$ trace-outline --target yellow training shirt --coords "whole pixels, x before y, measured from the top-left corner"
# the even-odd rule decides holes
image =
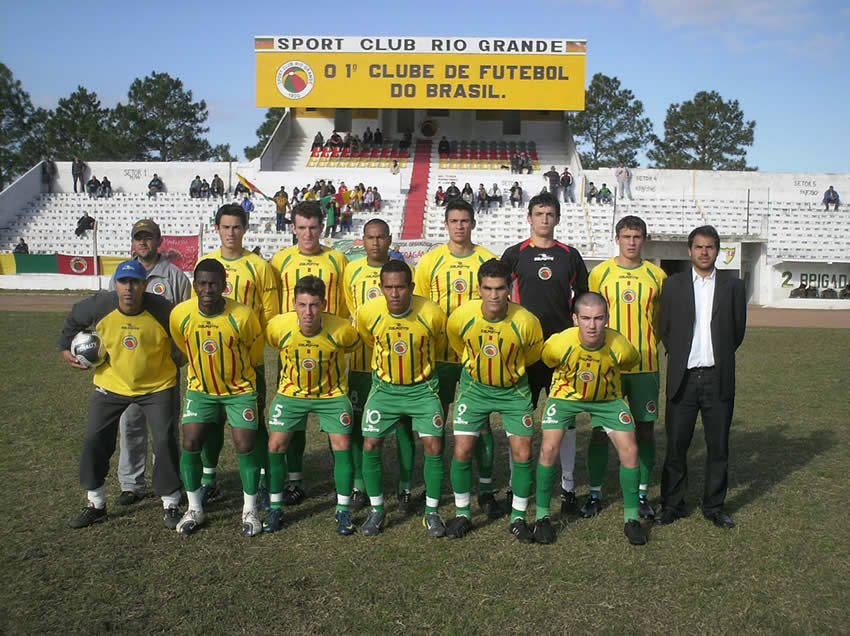
[[[220,248],[202,258],[210,258],[218,261],[224,266],[227,276],[224,296],[246,305],[254,311],[263,327],[279,312],[280,301],[278,296],[277,279],[274,271],[269,264],[260,256],[244,248],[241,256],[234,259],[222,257]]]
[[[279,252],[272,258],[271,265],[280,282],[281,313],[294,310],[294,286],[301,277],[312,275],[321,279],[326,285],[327,312],[343,317],[348,315],[342,291],[342,281],[347,262],[346,258],[340,251],[323,247],[320,253],[310,255],[301,253],[296,244]]]

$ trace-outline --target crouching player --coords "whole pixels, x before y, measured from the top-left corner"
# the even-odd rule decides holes
[[[249,307],[223,296],[226,283],[226,270],[219,261],[207,258],[200,261],[195,269],[193,286],[196,296],[176,306],[171,314],[170,324],[172,338],[189,360],[185,405],[183,413],[183,450],[180,461],[180,469],[190,506],[175,529],[188,535],[204,523],[201,450],[209,431],[216,427],[223,427],[225,419],[230,423],[235,451],[239,459],[239,469],[243,490],[242,534],[253,537],[263,531],[257,512],[257,494],[259,478],[259,467],[255,449],[258,423],[256,367],[262,363],[264,343],[258,318]]]
[[[590,291],[578,297],[574,303],[573,321],[576,326],[552,335],[543,346],[542,361],[555,369],[542,423],[543,435],[537,471],[537,518],[534,535],[537,543],[553,543],[554,533],[549,517],[549,509],[556,469],[555,464],[564,430],[574,427],[577,413],[587,412],[591,415],[593,428],[603,428],[618,452],[620,463],[620,480],[624,501],[625,534],[632,545],[642,545],[648,541],[638,520],[638,489],[639,483],[638,452],[632,415],[622,396],[620,374],[632,368],[640,359],[638,352],[622,334],[605,327],[608,321],[607,303],[601,295]]]
[[[334,477],[337,494],[336,520],[338,534],[351,535],[355,531],[349,509],[354,470],[351,452],[352,409],[348,394],[345,353],[361,344],[355,328],[347,320],[326,312],[326,285],[320,278],[311,275],[300,278],[294,286],[294,311],[278,315],[268,323],[265,340],[273,347],[279,350],[282,370],[278,392],[271,405],[269,422],[270,510],[263,524],[265,532],[274,532],[282,526],[284,488],[287,475],[286,452],[295,432],[305,432],[308,414],[312,412],[319,417],[320,429],[328,434],[334,458]]]

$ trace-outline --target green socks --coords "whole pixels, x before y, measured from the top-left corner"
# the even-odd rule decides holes
[[[588,446],[587,465],[588,475],[590,490],[599,494],[603,483],[608,461],[608,442],[602,444],[596,444],[592,442]]]
[[[557,470],[555,465],[551,466],[546,466],[538,463],[537,468],[537,475],[536,479],[537,483],[536,498],[536,519],[542,519],[550,515],[550,505],[552,492],[556,477]]]
[[[363,474],[366,485],[366,490],[373,508],[380,512],[384,512],[384,506],[382,485],[383,479],[383,470],[381,453],[381,449],[367,450],[363,450]]]
[[[521,462],[514,461],[512,477],[513,494],[511,518],[512,521],[518,518],[525,518],[529,498],[531,491],[533,477],[532,462],[530,459],[529,461]]]
[[[471,518],[470,508],[471,472],[471,461],[460,461],[453,457],[451,465],[450,476],[455,499],[456,511],[457,516],[464,516]]]
[[[282,508],[282,494],[286,481],[287,472],[286,459],[286,453],[282,452],[278,453],[274,452],[268,452],[269,468],[268,474],[270,499],[272,508]]]
[[[353,464],[351,454],[351,448],[346,450],[332,450],[334,458],[334,479],[337,493],[345,497],[347,502],[351,492],[353,483]],[[338,498],[337,503],[337,511],[349,509],[349,503],[341,504]]]
[[[639,520],[638,510],[639,508],[638,491],[640,475],[640,468],[626,468],[620,465],[620,483],[623,495],[624,507],[624,521],[635,520]]]
[[[442,452],[437,455],[433,456],[426,454],[424,458],[424,475],[426,498],[425,515],[437,512],[440,500],[442,483],[444,474],[444,462]]]
[[[215,483],[216,479],[216,470],[224,442],[224,424],[208,427],[207,435],[200,454],[204,471],[202,482],[204,485]]]
[[[643,497],[647,495],[649,480],[655,464],[656,447],[655,438],[650,440],[637,442],[638,448],[640,476],[639,485],[639,494]]]
[[[494,459],[494,439],[492,431],[482,431],[476,443],[474,451],[476,463],[478,467],[479,479],[479,494],[493,491],[492,478]]]
[[[257,494],[258,489],[260,468],[258,463],[256,449],[244,454],[236,454],[239,460],[239,471],[243,489],[246,494],[253,496]]]
[[[366,488],[362,470],[363,462],[363,441],[362,430],[359,423],[355,422],[350,438],[351,450],[351,455],[353,466],[353,487],[361,492],[365,492]]]
[[[415,451],[415,440],[413,436],[412,423],[409,418],[405,417],[398,422],[395,430],[397,439],[397,452],[399,471],[399,476],[398,493],[410,489],[414,465]]]
[[[295,431],[292,435],[289,445],[286,452],[287,456],[287,465],[291,484],[300,485],[303,479],[303,457],[306,445],[306,431]]]
[[[186,492],[193,492],[197,490],[201,487],[201,476],[202,470],[201,451],[188,451],[184,449],[181,453],[180,460],[180,472]]]

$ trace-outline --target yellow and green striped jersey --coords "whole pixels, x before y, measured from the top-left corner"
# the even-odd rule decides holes
[[[381,266],[375,266],[368,264],[367,259],[363,257],[347,264],[343,279],[343,290],[347,308],[351,316],[355,316],[359,307],[369,300],[382,296],[380,285],[380,276]],[[371,362],[372,350],[361,340],[360,346],[353,350],[349,358],[349,369],[352,371],[371,372]],[[414,268],[408,264],[412,274],[416,273]]]
[[[206,316],[199,311],[197,299],[192,298],[176,306],[170,315],[170,329],[172,338],[184,354],[188,357],[187,386],[189,390],[216,396],[231,395],[257,391],[255,367],[263,364],[263,353],[264,347],[263,332],[256,314],[245,305],[230,299],[225,299],[225,309],[215,316]]]
[[[540,359],[543,342],[542,328],[538,319],[527,310],[514,303],[509,303],[507,315],[499,321],[490,321],[482,315],[482,300],[472,300],[456,310],[448,319],[447,328],[448,339],[453,349],[461,356],[463,366],[473,379],[483,384],[499,387],[508,387],[516,384],[525,373],[527,367]]]
[[[359,344],[360,338],[350,321],[327,313],[322,314],[322,329],[314,336],[306,336],[300,331],[297,314],[293,311],[276,316],[266,328],[266,341],[273,347],[279,350],[282,368],[278,393],[286,396],[305,398],[333,398],[348,395],[345,352]]]
[[[225,267],[227,278],[224,296],[246,305],[254,311],[263,327],[280,311],[280,305],[276,275],[269,264],[260,256],[244,248],[241,256],[234,259],[223,257],[219,248],[202,258],[210,258],[218,261]]]
[[[550,397],[567,400],[584,401],[607,401],[622,398],[621,373],[633,367],[638,361],[640,357],[637,350],[631,345],[626,337],[612,329],[606,327],[604,344],[597,349],[589,349],[582,345],[579,338],[579,327],[573,327],[550,336],[543,346],[542,359],[546,365],[555,369],[549,393]]]
[[[272,258],[271,265],[279,278],[281,309],[281,314],[294,310],[294,286],[301,277],[312,275],[321,279],[326,285],[327,312],[346,318],[348,313],[342,290],[342,281],[347,263],[346,257],[340,251],[323,247],[319,254],[304,254],[299,251],[298,246],[294,245],[279,252]]]
[[[384,296],[366,302],[358,311],[355,322],[360,336],[373,350],[371,368],[381,380],[393,384],[407,385],[427,380],[435,369],[437,347],[445,338],[446,315],[436,304],[420,296],[413,296],[410,309],[403,316],[394,316],[389,312]]]
[[[417,264],[414,293],[428,298],[439,305],[448,316],[466,302],[479,298],[477,274],[480,265],[496,256],[484,247],[475,244],[471,253],[462,257],[452,255],[447,244],[443,244],[424,254]],[[446,340],[444,347],[438,353],[438,360],[457,363],[461,361]]]
[[[590,291],[596,291],[606,298],[609,309],[609,321],[608,326],[624,335],[640,354],[640,361],[633,369],[623,372],[658,372],[657,329],[662,285],[666,275],[662,269],[649,261],[642,261],[641,265],[633,268],[621,267],[613,257],[593,268],[589,276],[588,283]]]

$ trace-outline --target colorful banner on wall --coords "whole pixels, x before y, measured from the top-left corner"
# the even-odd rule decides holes
[[[586,40],[530,38],[388,37],[334,36],[256,36],[255,44],[258,107],[361,108],[435,108],[501,110],[584,110]]]

